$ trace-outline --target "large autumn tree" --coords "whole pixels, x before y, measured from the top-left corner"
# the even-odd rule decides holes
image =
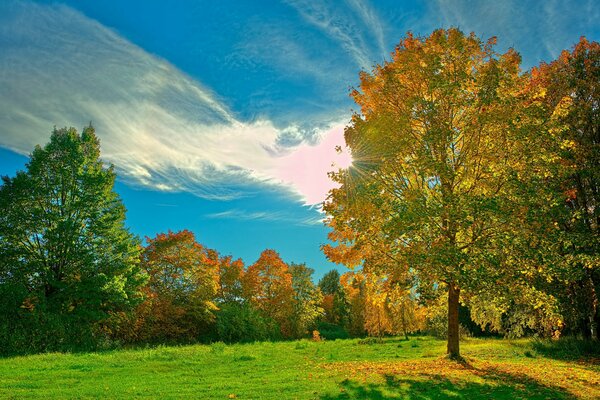
[[[100,144],[91,125],[80,134],[74,128],[54,130],[47,145],[35,147],[25,171],[19,171],[15,177],[3,177],[0,189],[0,328],[2,338],[13,342],[15,347],[29,347],[36,350],[65,347],[70,343],[83,340],[95,323],[104,319],[113,311],[127,310],[136,301],[143,278],[138,267],[140,248],[139,240],[125,228],[125,207],[113,189],[116,176],[112,166],[106,167],[100,159]]]
[[[339,245],[323,247],[330,259],[352,266],[370,259],[386,260],[372,264],[373,272],[382,273],[410,268],[417,274],[420,284],[436,284],[446,288],[448,295],[448,353],[452,358],[460,356],[458,312],[461,295],[491,289],[518,276],[517,270],[526,268],[511,249],[516,245],[527,247],[529,239],[518,236],[529,223],[529,207],[520,198],[533,195],[526,183],[536,171],[528,165],[537,142],[527,136],[535,122],[522,98],[524,78],[520,73],[520,56],[512,49],[501,55],[494,51],[495,39],[483,42],[473,34],[467,35],[453,28],[448,30],[437,30],[428,37],[416,37],[409,33],[398,45],[390,61],[360,75],[360,87],[351,94],[360,108],[345,131],[345,140],[354,160],[352,166],[331,175],[342,187],[331,191],[325,206],[333,232],[329,237]]]
[[[600,160],[600,44],[583,38],[569,51],[563,51],[558,59],[548,64],[543,63],[533,71],[531,87],[537,92],[537,98],[543,105],[558,149],[560,172],[552,181],[561,198],[561,203],[567,211],[556,221],[562,232],[559,241],[564,262],[555,272],[556,279],[552,284],[552,293],[560,298],[561,310],[566,320],[567,329],[574,333],[578,331],[585,337],[600,339]]]

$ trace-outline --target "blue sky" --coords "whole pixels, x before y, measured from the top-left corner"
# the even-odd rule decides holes
[[[128,226],[141,237],[186,228],[194,231],[201,243],[252,264],[266,247],[279,251],[285,261],[304,262],[316,270],[317,278],[333,267],[318,250],[327,235],[318,206],[327,192],[326,172],[345,163],[333,150],[354,107],[348,96],[349,88],[357,84],[359,71],[384,61],[406,31],[427,36],[434,28],[455,26],[484,38],[497,35],[500,51],[512,46],[522,54],[524,69],[556,57],[562,49],[570,48],[582,34],[593,40],[600,40],[600,10],[595,1],[471,1],[463,0],[401,1],[321,0],[265,1],[133,1],[112,0],[36,1],[4,0],[0,2],[0,175],[11,175],[22,168],[33,145],[46,143],[53,125],[81,127],[92,121],[102,142],[102,158],[116,166],[120,178],[116,187],[128,209]]]

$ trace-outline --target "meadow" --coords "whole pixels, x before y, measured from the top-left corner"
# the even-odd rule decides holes
[[[445,341],[427,337],[412,337],[407,340],[398,338],[333,340],[317,342],[308,340],[227,345],[219,342],[209,345],[200,345],[119,350],[94,353],[52,353],[0,359],[0,399],[46,398],[122,398],[275,399],[436,399],[440,398],[549,399],[600,398],[600,359],[585,353],[573,342],[536,341],[531,339],[508,340],[500,339],[467,339],[462,344],[463,364],[445,359]]]

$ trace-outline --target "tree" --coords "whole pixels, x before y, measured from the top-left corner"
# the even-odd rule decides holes
[[[331,270],[323,276],[318,285],[323,295],[323,300],[322,307],[324,311],[324,317],[326,322],[342,326],[347,324],[348,310],[345,294],[340,282],[340,273],[336,270]]]
[[[281,334],[278,324],[270,318],[266,317],[258,310],[253,307],[248,303],[229,302],[221,305],[217,314],[216,327],[216,331],[218,339],[228,343],[235,342],[248,342],[274,340],[281,338]]]
[[[556,306],[556,299],[543,291],[536,288],[532,285],[524,285],[517,281],[513,283],[514,289],[520,291],[520,296],[503,295],[502,291],[495,293],[483,293],[469,298],[470,313],[474,323],[478,324],[482,328],[502,333],[506,337],[513,338],[522,336],[528,333],[535,333],[543,337],[559,337],[562,326],[562,318]]]
[[[519,271],[529,267],[512,249],[518,244],[525,248],[530,242],[523,230],[535,226],[523,195],[534,197],[529,180],[539,176],[529,162],[538,158],[536,137],[530,134],[535,121],[521,98],[525,80],[519,71],[520,56],[512,49],[501,55],[494,52],[495,38],[485,43],[472,34],[468,36],[453,28],[448,30],[437,30],[425,39],[408,34],[397,47],[390,62],[375,67],[372,73],[362,72],[360,90],[353,90],[352,96],[360,108],[345,131],[346,144],[351,150],[353,165],[331,175],[342,187],[332,190],[324,208],[329,215],[328,224],[334,229],[330,237],[338,246],[324,245],[324,251],[331,260],[353,266],[370,257],[388,258],[389,263],[379,262],[374,266],[382,271],[413,268],[420,282],[440,283],[448,292],[448,355],[459,358],[458,313],[461,295],[492,289],[494,285],[519,276]]]
[[[251,305],[262,312],[265,317],[272,319],[279,324],[281,332],[284,336],[289,337],[292,333],[293,297],[292,276],[289,270],[289,266],[282,260],[277,252],[273,250],[267,249],[262,252],[258,260],[253,264],[249,266],[244,277],[243,285],[245,298],[249,301]]]
[[[74,128],[54,130],[47,145],[43,147],[36,146],[24,171],[19,171],[14,178],[3,176],[0,191],[0,318],[4,334],[22,337],[44,329],[43,324],[51,331],[39,333],[44,337],[36,345],[38,350],[54,347],[49,342],[54,339],[56,347],[77,340],[97,322],[106,319],[110,312],[130,309],[140,298],[139,288],[144,279],[138,267],[140,249],[139,240],[125,228],[125,208],[117,194],[113,190],[115,175],[113,166],[105,168],[100,158],[100,143],[90,125],[80,135]],[[8,332],[12,330],[25,329],[29,332]],[[26,327],[26,320],[35,325]],[[54,329],[54,337],[48,334]]]
[[[179,232],[160,233],[154,238],[146,238],[147,244],[142,255],[142,265],[149,277],[147,288],[150,307],[145,309],[144,322],[142,337],[146,340],[177,340],[181,339],[193,340],[198,338],[214,320],[217,307],[213,302],[217,292],[219,255],[213,250],[207,249],[197,242],[193,233],[187,229]]]
[[[323,314],[323,310],[321,307],[323,297],[320,290],[315,286],[312,280],[313,269],[309,268],[304,264],[297,264],[291,263],[289,269],[292,279],[293,301],[293,324],[292,326],[293,336],[298,337],[304,336],[315,326],[317,318]]]
[[[226,256],[219,259],[219,286],[217,296],[217,301],[222,304],[225,303],[241,302],[243,298],[243,291],[242,284],[244,273],[244,264],[241,259],[233,260],[231,256]]]
[[[343,274],[340,278],[340,282],[344,291],[348,304],[349,314],[346,328],[352,336],[363,336],[365,332],[366,312],[366,292],[365,277],[361,272],[350,271]]]
[[[333,295],[339,291],[341,287],[340,282],[340,275],[337,270],[333,269],[326,273],[321,279],[318,284],[321,291],[324,295]]]
[[[552,293],[559,297],[569,327],[572,332],[580,331],[585,337],[600,339],[600,137],[600,43],[590,42],[583,37],[570,51],[563,51],[558,59],[548,64],[543,63],[532,71],[532,87],[536,92],[538,100],[544,105],[547,119],[551,128],[552,136],[556,141],[560,173],[556,175],[552,183],[558,194],[559,202],[566,212],[555,221],[563,233],[558,240],[562,247],[559,252],[563,255],[563,265],[554,272],[557,279],[551,286]]]
[[[392,324],[392,332],[396,334],[402,333],[408,341],[408,334],[424,329],[425,309],[417,304],[417,300],[411,290],[402,285],[396,284],[393,282],[388,282],[387,295],[387,308]]]
[[[385,280],[374,274],[364,273],[365,283],[365,329],[370,336],[376,336],[380,338],[386,334],[393,333],[393,329],[392,322],[388,308],[388,289]]]

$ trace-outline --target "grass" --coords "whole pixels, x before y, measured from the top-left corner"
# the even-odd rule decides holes
[[[391,337],[381,342],[352,339],[320,342],[307,341],[225,345],[221,343],[202,345],[74,354],[48,354],[0,359],[0,399],[42,398],[155,398],[159,399],[182,398],[217,399],[432,399],[442,398],[547,399],[600,398],[600,359],[583,357],[578,353],[573,354],[563,347],[553,353],[552,344],[525,340],[471,339],[462,342],[462,351],[466,361],[461,364],[443,358],[445,342],[428,337],[414,337],[407,341]]]

